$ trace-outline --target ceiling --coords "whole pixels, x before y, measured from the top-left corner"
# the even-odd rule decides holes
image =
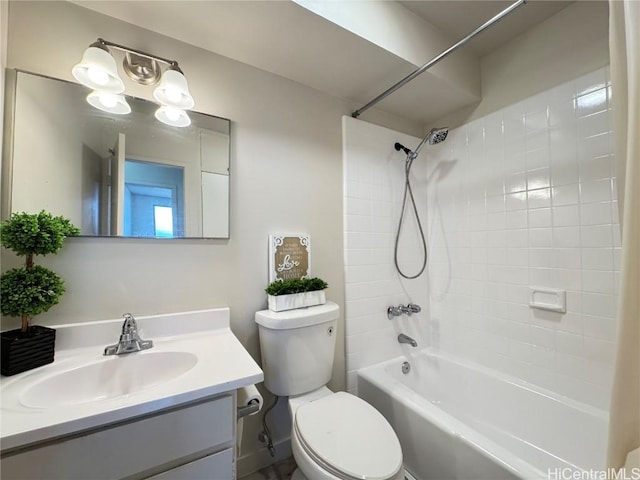
[[[73,0],[79,5],[290,79],[361,106],[413,71],[419,66],[337,25],[291,1],[262,1],[128,0],[120,1],[98,0]],[[433,75],[424,74],[379,103],[376,108],[426,125],[446,114],[478,101],[477,95],[470,94]],[[502,0],[401,0],[400,4],[436,28],[451,45],[514,2]],[[485,55],[572,3],[568,1],[529,0],[526,5],[518,9],[464,46],[465,53],[477,57]]]

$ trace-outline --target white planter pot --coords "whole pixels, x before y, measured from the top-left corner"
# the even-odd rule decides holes
[[[326,298],[324,290],[320,290],[316,291],[306,292],[294,294],[276,296],[268,295],[268,309],[276,312],[308,307],[326,303]]]

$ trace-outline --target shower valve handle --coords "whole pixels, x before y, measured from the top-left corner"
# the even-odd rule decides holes
[[[390,321],[395,317],[400,316],[404,314],[410,316],[414,313],[418,313],[421,311],[421,307],[416,304],[409,303],[407,306],[401,304],[397,307],[389,306],[387,309],[387,315]]]
[[[421,307],[419,305],[410,303],[410,304],[407,305],[408,310],[409,308],[410,313],[408,313],[409,315],[412,313],[418,313],[421,311]]]

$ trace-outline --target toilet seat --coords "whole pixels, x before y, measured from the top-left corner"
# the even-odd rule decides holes
[[[300,406],[295,413],[294,431],[303,449],[318,465],[336,477],[351,480],[380,480],[394,478],[402,467],[402,454],[400,444],[392,428],[383,416],[369,404],[359,398],[344,392],[338,392]]]

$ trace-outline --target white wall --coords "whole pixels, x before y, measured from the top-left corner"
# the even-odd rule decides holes
[[[413,150],[421,139],[348,117],[343,117],[344,207],[346,343],[347,389],[356,392],[356,375],[358,369],[404,354],[408,355],[417,350],[405,344],[401,346],[397,340],[398,333],[404,333],[412,337],[423,347],[428,343],[425,334],[428,317],[428,276],[426,271],[416,280],[406,280],[397,273],[394,264],[394,242],[400,216],[405,180],[405,153],[394,150],[394,143],[399,142]],[[404,273],[410,276],[418,273],[422,260],[422,248],[414,215],[408,203],[399,244],[399,263]],[[426,235],[427,229],[427,195],[428,185],[425,161],[416,161],[411,170],[412,188]],[[404,315],[389,321],[386,308],[414,302],[424,308],[421,313],[410,316]]]
[[[431,308],[431,329],[433,346],[505,372],[526,381],[604,409],[608,408],[614,361],[620,244],[613,159],[608,69],[600,69],[459,127],[428,158],[430,175],[435,171],[444,172],[429,191]],[[567,291],[567,310],[565,314],[529,308],[530,286],[558,288]]]
[[[354,106],[294,82],[65,2],[11,2],[9,6],[9,49],[8,66],[71,80],[70,70],[97,36],[178,60],[189,80],[197,110],[231,119],[231,239],[222,240],[71,239],[59,255],[36,260],[53,269],[66,280],[67,291],[60,304],[36,320],[45,325],[119,317],[126,310],[138,315],[225,306],[231,307],[232,330],[258,361],[258,334],[253,319],[255,311],[266,307],[265,287],[267,283],[267,241],[269,233],[307,233],[312,236],[313,273],[329,282],[328,297],[344,308],[342,248],[342,179],[341,116],[349,113]],[[253,416],[246,421],[243,450],[249,457],[240,465],[241,473],[272,460],[257,439],[260,419]],[[331,388],[344,388],[344,342],[339,336]],[[280,424],[273,430],[277,439],[288,436],[287,409],[282,403],[275,413]],[[379,122],[417,133],[420,126],[376,113]],[[126,81],[127,89],[132,95],[150,99],[153,89]],[[16,257],[3,250],[3,269],[18,264]],[[11,320],[4,327],[16,325]]]
[[[7,63],[8,39],[8,2],[0,1],[0,112],[3,112],[0,116],[0,132],[3,132],[4,137],[4,102],[5,80],[5,71]],[[3,138],[0,138],[0,152],[3,152],[4,147]],[[0,169],[0,186],[2,183],[2,169]]]

